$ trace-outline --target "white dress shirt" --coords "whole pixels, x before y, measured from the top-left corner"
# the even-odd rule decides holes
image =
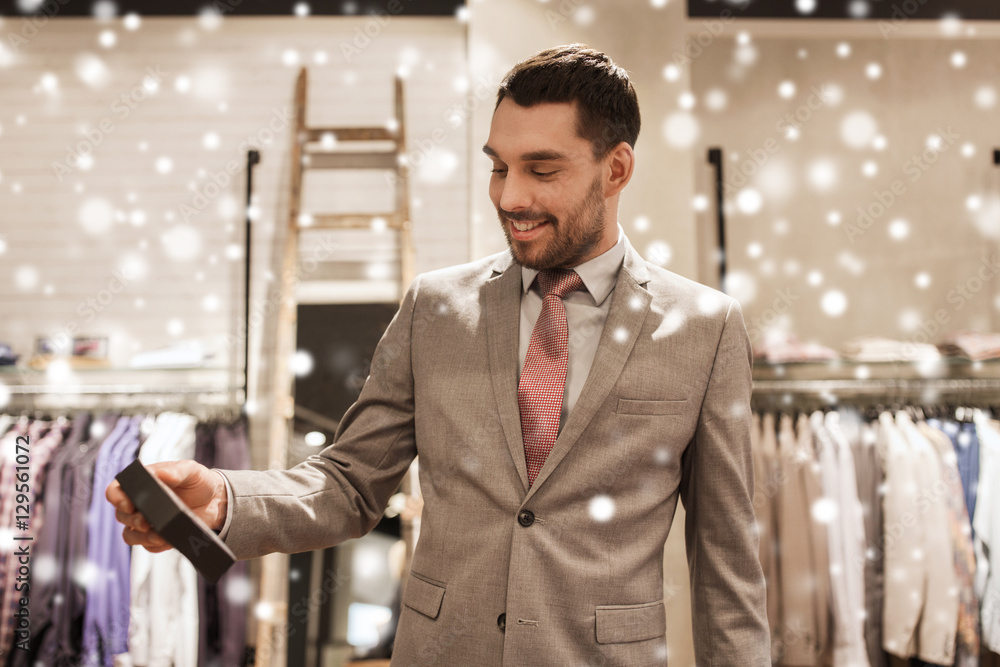
[[[130,664],[136,667],[197,667],[199,616],[197,574],[193,565],[175,549],[155,554],[137,546],[132,548],[129,647]],[[194,458],[196,420],[193,416],[169,412],[158,415],[155,427],[141,447],[138,457],[143,464],[182,459]]]
[[[982,641],[991,651],[1000,652],[1000,543],[1000,499],[996,491],[996,480],[1000,478],[1000,433],[990,423],[986,415],[978,409],[975,413],[976,431],[980,445],[980,479],[988,482],[979,485],[975,513],[973,521],[977,562],[976,573],[976,589],[981,601],[981,615]]]
[[[924,594],[924,609],[918,630],[918,648],[917,657],[926,663],[937,665],[952,665],[955,661],[955,643],[959,612],[958,584],[955,569],[954,543],[951,538],[951,522],[943,466],[935,448],[920,431],[907,413],[900,411],[896,416],[896,421],[910,445],[917,469],[920,488],[915,512],[924,526],[924,543],[921,555],[927,572]]]
[[[623,229],[618,225],[618,238],[616,244],[600,255],[572,268],[580,277],[587,291],[580,290],[567,294],[563,301],[566,311],[569,338],[568,347],[568,360],[563,403],[560,419],[560,431],[580,395],[592,365],[610,308],[610,296],[614,289],[625,252]],[[522,295],[520,313],[518,378],[523,367],[533,329],[541,312],[543,297],[535,281],[538,271],[522,267]]]
[[[818,410],[811,415],[811,429],[818,444],[817,451],[824,495],[837,511],[827,524],[832,608],[834,617],[833,660],[834,667],[870,667],[864,635],[864,563],[865,541],[862,508],[858,497],[853,456],[846,438],[839,429],[839,414],[834,411],[827,413]]]

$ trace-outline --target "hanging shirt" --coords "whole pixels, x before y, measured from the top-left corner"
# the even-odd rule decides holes
[[[6,616],[2,610],[8,607],[7,597],[12,594],[15,581],[8,581],[6,566],[7,556],[15,550],[14,531],[15,498],[17,489],[15,474],[18,438],[27,435],[32,424],[31,420],[23,418],[12,425],[10,429],[0,440],[0,534],[2,538],[0,542],[0,637],[6,637],[4,627],[7,623]],[[0,651],[6,652],[9,647],[5,644],[0,644]]]
[[[975,556],[966,504],[955,451],[951,439],[943,432],[922,421],[918,426],[937,451],[944,471],[944,480],[947,485],[947,499],[954,556],[954,564],[959,600],[955,667],[978,667],[980,648],[979,619],[979,605],[974,589]]]
[[[87,510],[90,503],[94,462],[104,442],[115,436],[123,425],[117,413],[105,413],[88,425],[81,439],[66,443],[52,462],[51,479],[46,492],[47,499],[53,495],[50,505],[58,510],[46,524],[38,546],[45,549],[45,569],[55,574],[52,578],[40,579],[32,599],[32,611],[36,624],[29,661],[16,666],[24,667],[38,663],[53,667],[77,667],[79,659],[81,631],[86,600],[86,590],[93,572],[87,559]],[[39,558],[39,572],[43,563]]]
[[[20,607],[20,593],[15,590],[20,565],[18,557],[13,553],[21,544],[31,544],[43,524],[43,512],[40,500],[44,489],[46,465],[53,452],[62,442],[68,427],[60,424],[50,429],[51,422],[37,420],[30,423],[24,422],[14,428],[0,444],[0,455],[3,461],[3,483],[0,487],[2,497],[0,513],[0,529],[5,535],[0,541],[0,597],[0,653],[7,655],[13,646],[15,637],[14,613]],[[28,462],[28,471],[17,471],[18,437],[27,435]],[[19,484],[23,484],[16,475],[25,472],[29,475],[25,502],[18,502]],[[15,510],[26,504],[28,512],[28,522],[27,529],[19,527],[14,516],[21,514]],[[31,537],[32,541],[14,541],[15,536]]]
[[[828,545],[830,557],[831,598],[834,617],[833,667],[869,667],[864,635],[865,602],[864,595],[865,545],[863,514],[858,496],[853,456],[845,436],[839,428],[837,412],[825,413],[816,410],[809,418],[820,465],[824,496],[828,504]]]
[[[215,665],[241,665],[246,643],[246,611],[250,600],[252,588],[249,578],[247,561],[238,561],[214,584],[209,584],[203,579],[199,579],[199,613],[200,617],[198,663],[200,667],[211,667]],[[232,424],[198,424],[195,459],[206,466],[232,470],[242,470],[250,467],[249,445],[246,420],[241,419]]]
[[[915,425],[907,413],[901,411],[896,414],[896,422],[910,446],[916,469],[919,488],[915,506],[910,510],[922,525],[923,545],[919,547],[925,570],[925,600],[917,632],[917,655],[921,660],[936,665],[953,665],[955,658],[955,638],[958,621],[959,603],[957,582],[954,567],[954,554],[948,508],[948,488],[944,481],[941,462],[934,448]]]
[[[776,498],[780,485],[776,463],[776,439],[773,414],[767,414],[762,417],[756,412],[752,415],[751,442],[755,481],[753,502],[759,537],[759,558],[765,578],[767,594],[767,614],[772,636],[772,649],[776,649],[780,620],[780,609],[778,565],[777,522],[775,514]]]
[[[129,659],[134,667],[197,667],[199,613],[198,609],[197,574],[193,565],[175,549],[155,554],[137,546],[132,548],[131,577],[131,621],[129,631]],[[155,427],[141,447],[138,455],[143,464],[182,459],[194,458],[196,419],[188,414],[164,413],[157,418]]]
[[[924,604],[924,593],[927,573],[922,551],[924,540],[924,525],[916,514],[917,500],[920,490],[915,463],[906,439],[896,424],[891,413],[884,412],[879,415],[879,443],[885,463],[885,491],[883,499],[884,523],[883,543],[885,576],[885,596],[883,610],[883,647],[888,653],[901,658],[913,657],[917,651],[917,627]]]
[[[126,653],[129,621],[129,586],[131,549],[121,538],[122,525],[116,521],[114,507],[105,500],[105,490],[118,472],[134,460],[140,441],[140,428],[143,416],[123,417],[124,428],[103,444],[96,460],[87,522],[89,531],[88,558],[95,574],[92,585],[88,587],[83,627],[81,665],[88,667],[112,667],[114,654]]]
[[[992,651],[1000,654],[1000,495],[997,491],[996,480],[1000,480],[1000,433],[989,422],[988,418],[978,409],[975,413],[975,424],[980,446],[980,470],[981,478],[990,482],[979,486],[976,513],[973,520],[977,561],[976,591],[981,601],[981,628],[983,644]]]
[[[822,521],[822,511],[814,511],[823,494],[812,448],[812,438],[806,414],[800,417],[797,438],[791,415],[781,415],[778,437],[781,478],[785,482],[780,488],[777,511],[780,548],[780,583],[782,615],[779,631],[779,659],[783,666],[810,666],[824,664],[830,649],[829,632],[829,569],[826,525]]]
[[[978,485],[980,477],[980,447],[975,423],[961,423],[950,420],[928,419],[927,423],[943,432],[950,438],[955,452],[958,470],[961,478],[967,512],[970,522],[970,526],[975,513]]]
[[[868,649],[868,661],[871,667],[884,667],[889,663],[882,648],[882,606],[885,595],[885,574],[882,547],[882,495],[883,463],[877,446],[878,430],[876,424],[862,423],[860,414],[852,411],[849,418],[842,411],[840,423],[847,433],[854,459],[858,488],[858,495],[865,524],[865,642]],[[846,431],[847,425],[854,427]]]
[[[758,444],[761,453],[754,458],[755,466],[762,466],[762,473],[758,476],[755,468],[755,489],[754,494],[755,516],[766,525],[761,527],[759,552],[766,583],[768,620],[771,636],[771,648],[772,662],[776,662],[783,651],[781,639],[781,585],[778,554],[779,540],[778,506],[784,480],[780,466],[774,413],[765,413],[760,419],[760,430]]]

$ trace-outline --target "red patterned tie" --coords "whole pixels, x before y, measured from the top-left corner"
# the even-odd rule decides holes
[[[565,308],[562,300],[568,293],[583,288],[583,282],[574,270],[543,270],[537,276],[543,295],[542,309],[534,327],[519,382],[518,397],[529,484],[533,484],[557,438],[568,362],[568,330]]]

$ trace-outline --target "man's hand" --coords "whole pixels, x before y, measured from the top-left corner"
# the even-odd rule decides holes
[[[228,503],[226,484],[222,475],[193,460],[184,460],[150,464],[146,468],[168,487],[203,521],[212,529],[218,531],[223,527],[227,515]],[[116,479],[106,489],[106,499],[116,508],[116,519],[124,525],[123,538],[128,545],[139,545],[154,553],[170,550],[171,546],[151,528],[147,521],[137,511]]]

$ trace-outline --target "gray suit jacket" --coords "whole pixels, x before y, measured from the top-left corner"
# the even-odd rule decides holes
[[[649,665],[666,663],[663,550],[679,496],[687,508],[686,539],[691,576],[693,624],[698,665],[770,666],[764,580],[758,560],[750,440],[751,352],[740,308],[734,299],[646,262],[628,244],[599,348],[582,393],[533,486],[528,485],[517,400],[517,364],[521,271],[506,251],[477,262],[423,274],[414,281],[377,348],[368,379],[358,400],[343,417],[334,444],[289,471],[226,471],[235,498],[227,543],[240,558],[326,547],[371,531],[414,456],[419,454],[424,507],[421,530],[403,600],[392,664],[396,666]]]

